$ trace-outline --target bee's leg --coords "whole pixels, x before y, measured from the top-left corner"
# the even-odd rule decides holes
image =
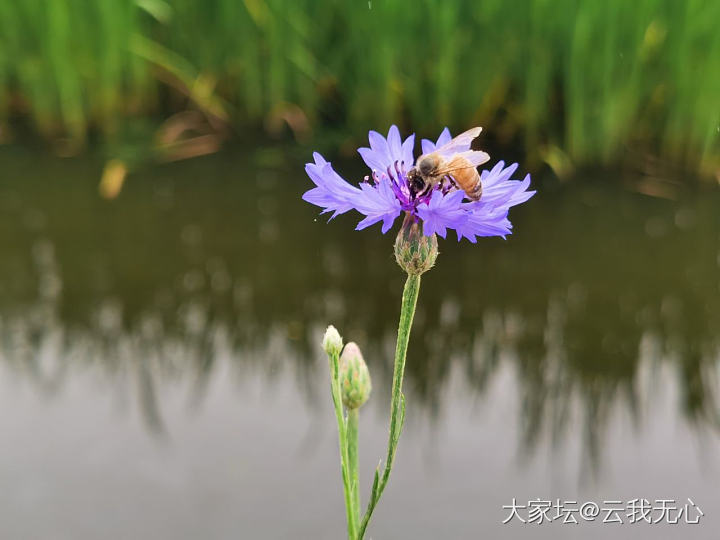
[[[438,184],[438,188],[443,194],[447,193],[448,189],[446,178],[447,177],[443,177],[439,180]]]
[[[459,188],[455,180],[449,175],[445,175],[441,181],[441,189],[444,194],[448,193],[453,187],[457,189]]]
[[[417,189],[415,198],[426,196],[429,193],[433,186],[433,184],[421,177],[417,177],[417,184],[420,184]]]

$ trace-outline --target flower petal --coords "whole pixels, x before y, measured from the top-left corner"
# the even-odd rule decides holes
[[[355,229],[359,230],[367,227],[382,220],[383,222],[382,232],[385,233],[393,226],[394,221],[401,212],[401,203],[397,198],[391,186],[391,181],[386,177],[381,177],[378,183],[374,185],[365,183],[360,185],[361,195],[357,197],[354,208],[366,216],[358,225]]]
[[[429,236],[437,234],[445,239],[447,228],[456,229],[469,217],[463,206],[462,201],[464,197],[464,192],[460,191],[454,191],[447,194],[443,195],[441,191],[437,190],[432,193],[429,204],[420,204],[417,209],[417,213],[423,222],[423,231],[425,235]]]
[[[452,138],[449,130],[446,126],[435,143],[427,139],[424,139],[421,141],[422,151],[423,154],[427,154],[433,152],[437,148],[449,142]]]
[[[403,142],[397,126],[393,125],[389,130],[387,140],[380,134],[374,131],[369,132],[369,137],[370,148],[364,147],[357,149],[361,156],[370,169],[381,172],[386,171],[388,167],[394,167],[395,162],[404,162],[407,167],[410,167],[414,162],[413,152],[415,135],[411,135]]]
[[[536,191],[527,191],[530,184],[530,175],[526,175],[523,181],[509,180],[517,168],[517,163],[504,168],[504,162],[500,160],[490,171],[484,170],[481,174],[481,179],[483,186],[482,200],[475,202],[468,202],[463,205],[468,214],[468,219],[460,224],[456,229],[458,240],[464,237],[474,243],[477,237],[484,236],[505,236],[511,233],[512,225],[507,217],[509,209],[513,206],[526,201],[534,195]]]
[[[361,194],[361,190],[349,184],[336,173],[330,164],[320,154],[314,153],[315,162],[306,164],[305,170],[316,187],[304,193],[302,199],[323,208],[323,213],[333,211],[331,219],[338,215],[346,212],[355,207],[355,199]]]
[[[507,234],[511,234],[511,224],[507,217],[507,209],[489,209],[473,203],[467,203],[463,206],[467,207],[468,219],[461,224],[456,229],[458,240],[464,237],[474,243],[476,242],[476,237],[497,236],[505,237]]]
[[[401,161],[408,169],[414,165],[414,152],[415,134],[411,134],[402,144],[401,151],[402,158]]]

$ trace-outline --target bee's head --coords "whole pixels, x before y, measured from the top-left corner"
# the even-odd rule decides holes
[[[418,161],[417,166],[418,171],[421,176],[430,176],[436,169],[438,165],[436,156],[431,155],[426,156],[422,156]]]

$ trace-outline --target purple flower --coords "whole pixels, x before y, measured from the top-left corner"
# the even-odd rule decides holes
[[[356,210],[366,217],[357,224],[357,231],[382,221],[382,232],[386,233],[403,211],[422,223],[424,234],[428,236],[435,234],[446,238],[447,229],[455,230],[458,240],[466,238],[475,244],[477,237],[511,235],[512,226],[507,216],[510,207],[526,201],[534,195],[536,191],[528,191],[530,180],[529,173],[522,181],[510,179],[517,168],[517,163],[506,167],[501,160],[490,170],[481,170],[482,195],[479,201],[472,201],[451,182],[443,182],[428,190],[418,190],[408,179],[408,173],[415,163],[413,152],[415,136],[411,135],[403,141],[396,126],[392,126],[386,138],[374,131],[369,132],[370,147],[359,148],[359,153],[372,172],[358,187],[345,181],[319,153],[313,153],[314,162],[306,164],[306,172],[316,186],[303,195],[304,200],[322,208],[324,213],[333,212],[331,219],[352,209]],[[423,155],[432,152],[453,140],[449,131],[446,127],[436,141],[422,140],[421,144]],[[470,151],[471,138],[461,138],[442,151],[451,154]]]

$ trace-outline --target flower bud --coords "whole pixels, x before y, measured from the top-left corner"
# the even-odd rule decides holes
[[[371,382],[369,372],[366,364],[359,348],[354,342],[350,342],[345,347],[340,358],[339,375],[340,388],[343,404],[349,409],[355,409],[363,405],[369,397],[371,390]]]
[[[422,224],[415,222],[414,218],[408,214],[405,219],[396,239],[394,250],[396,260],[402,269],[407,273],[411,275],[419,275],[430,269],[434,264],[438,254],[438,249],[437,238],[435,234],[429,237],[424,235],[422,229]]]
[[[323,348],[328,355],[331,356],[339,354],[343,347],[343,342],[341,336],[334,326],[330,325],[327,328],[323,338],[322,344]]]

